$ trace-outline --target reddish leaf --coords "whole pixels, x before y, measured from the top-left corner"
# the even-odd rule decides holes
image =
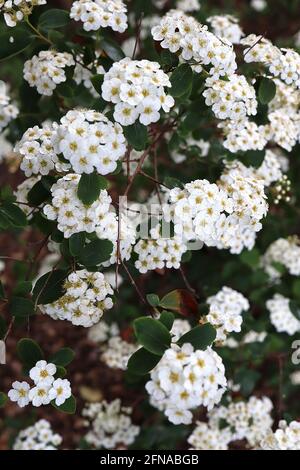
[[[134,332],[133,328],[129,326],[130,327],[124,328],[125,329],[121,330],[120,335],[123,340],[129,342],[131,342],[133,338],[133,334]]]
[[[198,304],[195,298],[188,290],[182,289],[178,289],[168,293],[168,294],[164,296],[160,302],[159,306],[167,310],[174,311],[184,316],[190,317],[198,315]]]

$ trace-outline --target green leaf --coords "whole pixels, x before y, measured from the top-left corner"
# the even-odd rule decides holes
[[[75,354],[73,350],[69,348],[62,348],[53,355],[49,360],[50,362],[63,367],[71,363],[75,356]]]
[[[38,344],[34,341],[28,338],[22,338],[17,344],[17,353],[20,359],[26,368],[31,368],[40,360],[44,359],[44,355],[41,349]]]
[[[20,281],[17,285],[13,290],[13,294],[19,296],[25,296],[31,292],[32,286],[32,282],[30,281]]]
[[[216,337],[216,331],[211,324],[207,323],[206,324],[197,326],[192,329],[184,335],[180,337],[177,343],[181,346],[185,343],[190,343],[197,350],[204,350],[213,343]]]
[[[161,357],[148,351],[148,350],[143,347],[139,349],[129,358],[127,366],[129,372],[136,375],[144,375],[150,372],[159,362]]]
[[[137,338],[140,344],[145,347],[148,351],[159,356],[163,355],[164,351],[170,346],[171,338],[170,334],[168,330],[160,321],[150,318],[139,318],[134,321],[134,330]]]
[[[95,173],[89,174],[82,174],[78,186],[77,195],[80,200],[86,205],[91,205],[94,201],[98,199],[101,190],[106,189],[108,184],[106,179],[102,176]]]
[[[165,177],[163,181],[164,185],[171,189],[176,188],[174,187],[182,188],[182,184],[181,181],[176,178],[167,176],[168,177]]]
[[[75,94],[75,89],[74,91],[75,84],[76,83],[68,79],[68,84],[67,82],[63,82],[61,83],[57,86],[55,91],[61,96],[64,98],[73,98]]]
[[[27,198],[29,204],[33,206],[38,206],[44,202],[51,196],[51,192],[50,190],[52,185],[56,182],[56,178],[50,175],[45,175],[47,176],[42,176],[42,177],[38,182],[34,184],[28,193]]]
[[[300,307],[298,303],[294,300],[290,300],[289,303],[289,308],[293,315],[299,320],[300,318]]]
[[[104,78],[104,74],[100,75],[101,74],[95,74],[97,75],[93,75],[90,79],[93,85],[93,86],[97,93],[102,94],[102,86]]]
[[[150,305],[154,307],[158,306],[158,305],[160,301],[159,297],[155,294],[147,294],[146,297],[147,300]]]
[[[176,98],[176,97],[180,97],[187,93],[192,88],[193,76],[193,72],[191,68],[188,64],[181,64],[175,69],[170,78],[171,83],[172,87],[170,90],[171,95]]]
[[[34,304],[32,300],[22,297],[17,296],[13,296],[10,303],[9,304],[9,310],[12,315],[16,317],[27,317],[35,314]]]
[[[283,275],[286,271],[286,266],[281,263],[277,261],[272,261],[271,265],[272,265],[273,268],[277,271],[278,271],[279,274]]]
[[[1,392],[0,393],[0,408],[4,407],[8,399],[7,395],[5,393]]]
[[[49,9],[40,15],[38,25],[39,29],[45,30],[46,31],[51,29],[60,28],[66,26],[71,20],[68,11],[61,9]]]
[[[84,266],[95,266],[109,259],[113,250],[113,246],[112,242],[108,240],[103,240],[97,239],[92,241],[84,247],[79,257],[79,262]]]
[[[159,320],[162,323],[166,326],[169,331],[171,330],[173,325],[174,319],[175,318],[172,312],[169,312],[165,310],[161,313]]]
[[[251,250],[243,250],[243,251],[240,256],[240,260],[245,264],[251,268],[255,269],[256,268],[259,266],[260,258],[260,254],[258,249],[256,248],[255,248]]]
[[[64,378],[66,376],[67,372],[65,368],[63,366],[57,365],[56,368],[55,378],[57,379],[58,378]],[[52,362],[51,360],[50,362]]]
[[[172,53],[167,49],[163,49],[160,54],[160,62],[163,67],[168,68],[176,67],[178,64],[179,60],[176,54]]]
[[[136,150],[141,151],[145,149],[148,144],[148,140],[147,127],[143,125],[138,121],[135,122],[135,123],[129,126],[124,126],[123,128],[124,134],[130,146],[131,146]]]
[[[0,34],[0,60],[6,59],[19,53],[25,50],[33,41],[33,37],[26,28],[16,27],[14,28],[8,28],[8,31],[4,32]]]
[[[244,164],[248,167],[250,166],[255,168],[259,168],[263,162],[265,157],[265,150],[251,150],[244,152],[242,159],[241,159]]]
[[[69,248],[71,255],[75,257],[79,255],[82,250],[84,246],[85,240],[85,232],[80,232],[72,235],[69,239]]]
[[[76,401],[74,396],[73,395],[65,401],[62,405],[58,406],[56,405],[54,401],[51,402],[52,406],[58,410],[68,414],[74,414],[76,410]]]
[[[257,382],[261,376],[261,374],[257,371],[252,369],[246,368],[242,368],[236,373],[235,378],[235,383],[236,383],[240,384],[241,390],[242,395],[247,396],[251,394],[255,387]]]
[[[258,98],[260,102],[260,103],[265,104],[269,103],[274,97],[276,93],[276,86],[273,80],[269,79],[270,78],[263,77],[260,81],[258,91]]]
[[[120,46],[114,41],[108,38],[104,38],[101,42],[100,46],[110,59],[111,59],[115,62],[119,61],[125,57],[125,55]]]
[[[194,316],[198,315],[198,304],[194,297],[188,290],[184,289],[177,289],[170,292],[163,297],[158,305],[164,309],[174,311],[180,314],[186,316]]]
[[[11,224],[16,227],[23,227],[27,225],[27,218],[24,212],[16,205],[12,203],[6,202],[1,206],[0,210],[3,215],[7,217],[10,223]]]
[[[64,295],[65,291],[63,285],[68,273],[66,270],[54,270],[47,273],[38,279],[34,287],[33,292],[33,300],[39,304],[46,304],[51,303],[55,301]]]

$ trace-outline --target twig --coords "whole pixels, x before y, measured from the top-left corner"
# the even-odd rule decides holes
[[[264,34],[260,36],[256,42],[248,49],[247,50],[244,55],[244,58],[260,41],[265,37],[266,33],[266,31]]]
[[[130,280],[132,285],[133,285],[139,296],[143,304],[147,305],[147,303],[143,295],[140,290],[131,274],[124,261],[122,260],[121,259],[121,263],[127,274]]]
[[[132,59],[134,59],[137,51],[137,48],[140,42],[141,26],[144,14],[143,12],[142,12],[137,25],[137,30],[135,43],[133,52],[132,57]]]
[[[195,289],[191,286],[186,276],[182,267],[180,266],[179,270],[180,272],[185,285],[189,292],[193,294],[196,298],[198,298],[198,294],[197,294]]]
[[[161,182],[157,180],[157,179],[146,173],[142,170],[140,170],[139,173],[140,174],[147,178],[156,184],[156,188],[159,185],[168,188],[168,186]]]

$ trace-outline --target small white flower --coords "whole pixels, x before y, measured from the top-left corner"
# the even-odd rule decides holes
[[[8,392],[8,396],[12,402],[17,402],[18,406],[22,407],[26,406],[29,402],[29,393],[30,387],[28,383],[24,381],[20,382],[16,381],[12,383],[12,389]]]
[[[71,395],[71,391],[70,382],[66,379],[60,379],[60,378],[55,380],[52,384],[49,394],[50,400],[55,400],[55,404],[58,406],[62,405]]]
[[[44,360],[39,360],[36,364],[29,372],[30,377],[34,382],[36,384],[46,387],[51,385],[54,380],[54,376],[56,372],[56,367],[53,363],[48,363]]]

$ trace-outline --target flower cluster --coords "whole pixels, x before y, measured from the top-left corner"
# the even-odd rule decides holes
[[[161,20],[159,25],[153,27],[151,31],[154,40],[161,41],[161,47],[169,50],[174,53],[180,52],[180,56],[183,60],[192,62],[194,70],[200,73],[204,67],[215,80],[222,76],[233,74],[237,67],[235,56],[231,43],[225,40],[220,39],[208,30],[207,26],[200,24],[194,17],[185,15],[183,12],[176,10],[170,10]]]
[[[12,383],[12,389],[7,393],[10,400],[17,403],[19,407],[23,407],[27,405],[31,402],[33,406],[37,407],[49,404],[53,399],[57,406],[62,405],[71,395],[71,391],[70,382],[66,379],[54,378],[57,370],[55,364],[48,363],[44,360],[41,360],[36,363],[34,367],[30,369],[29,374],[34,383],[34,387],[30,388],[30,385],[26,381],[20,382],[16,381]]]
[[[188,240],[199,239],[207,245],[221,248],[229,248],[231,253],[240,253],[244,247],[253,248],[255,240],[255,233],[262,228],[260,221],[266,214],[268,206],[266,200],[263,182],[259,180],[253,175],[244,176],[238,165],[225,169],[217,184],[212,184],[205,180],[198,180],[185,184],[184,189],[175,188],[170,191],[171,213],[174,213],[175,234],[180,235]]]
[[[300,276],[300,239],[296,236],[291,236],[287,238],[280,238],[275,241],[270,245],[261,259],[261,263],[264,269],[268,274],[272,280],[279,279],[281,275],[280,270],[276,269],[276,263],[278,263],[286,268],[289,274],[296,276]]]
[[[130,357],[138,348],[136,344],[126,341],[121,337],[119,327],[115,322],[109,325],[103,321],[93,326],[89,331],[88,336],[90,340],[98,344],[100,351],[100,360],[106,364],[110,368],[115,369],[126,370],[128,361]]]
[[[98,173],[105,175],[114,171],[117,166],[117,160],[124,155],[126,150],[125,139],[121,126],[110,121],[101,113],[90,111],[80,111],[74,110],[67,113],[61,120],[56,132],[53,142],[54,148],[57,153],[62,153],[64,159],[70,162],[74,171],[79,174],[84,173],[92,173],[95,167]]]
[[[205,82],[206,89],[203,94],[207,106],[211,106],[214,113],[217,118],[222,120],[229,119],[231,127],[238,127],[243,126],[246,116],[255,115],[257,111],[257,101],[254,87],[248,83],[246,79],[243,75],[231,74],[228,78],[228,80],[217,79],[214,77],[208,77]]]
[[[263,439],[260,444],[259,449],[266,450],[300,450],[300,423],[296,421],[293,421],[288,424],[286,421],[283,420],[279,422],[279,428],[274,432],[271,429],[269,432]]]
[[[249,344],[258,342],[259,343],[263,343],[267,336],[267,331],[263,331],[259,332],[254,330],[249,330],[239,342],[235,338],[231,337],[226,338],[226,339],[223,344],[225,346],[232,349],[238,348],[241,345]]]
[[[179,10],[186,12],[191,12],[198,11],[200,8],[200,1],[198,0],[177,0],[176,3],[176,8]]]
[[[0,81],[0,132],[5,128],[10,121],[17,117],[18,113],[18,109],[15,105],[10,102],[10,98],[8,94],[8,92],[7,85],[2,81]]]
[[[57,450],[57,448],[62,442],[62,438],[58,433],[54,433],[49,422],[45,419],[41,419],[35,423],[35,424],[24,429],[19,432],[14,442],[13,446],[13,450]]]
[[[80,21],[83,22],[83,27],[85,31],[94,31],[108,27],[120,33],[124,32],[127,28],[127,8],[125,4],[122,0],[77,0],[73,2],[70,13],[70,17],[76,21]]]
[[[26,215],[30,219],[32,216],[32,208],[28,203],[28,194],[29,192],[36,183],[40,180],[40,176],[31,176],[23,181],[23,182],[19,184],[14,194],[16,198],[18,204],[22,210]]]
[[[89,206],[85,206],[79,199],[77,195],[77,191],[80,175],[70,174],[59,179],[51,188],[52,198],[52,204],[47,204],[44,208],[44,212],[47,218],[51,220],[57,220],[59,230],[63,232],[65,237],[68,238],[73,234],[83,231],[90,233],[94,232],[99,224],[104,222],[105,216],[109,217],[109,212],[111,199],[106,190],[101,190],[98,199]]]
[[[270,320],[273,325],[278,332],[284,332],[290,335],[294,335],[296,333],[300,331],[300,322],[291,311],[289,306],[290,300],[282,295],[277,293],[270,299],[266,302],[266,306],[270,313]]]
[[[50,173],[54,168],[58,171],[66,171],[69,169],[69,165],[59,161],[58,155],[54,151],[52,140],[55,133],[54,127],[52,123],[45,122],[41,127],[35,126],[26,130],[21,139],[15,146],[15,151],[19,153],[22,157],[22,159],[20,167],[27,177],[37,174],[46,175]]]
[[[208,298],[207,302],[209,305],[209,312],[206,317],[209,322],[214,325],[217,331],[216,341],[221,341],[225,340],[228,333],[233,332],[241,332],[242,316],[242,312],[249,309],[249,302],[242,294],[226,286],[224,286],[217,294]]]
[[[223,143],[224,147],[233,153],[237,153],[238,151],[259,150],[263,150],[267,143],[270,135],[270,126],[258,125],[245,119],[238,127],[233,123],[229,120],[219,123],[218,127],[222,128],[225,136]]]
[[[252,34],[241,40],[242,45],[247,46],[244,51],[244,59],[246,63],[254,62],[261,63],[268,67],[269,71],[274,77],[278,77],[288,85],[292,85],[300,89],[300,56],[294,49],[280,49],[272,44],[270,40]]]
[[[122,406],[120,399],[116,399],[109,403],[105,401],[89,404],[84,408],[82,413],[85,418],[87,418],[86,424],[87,426],[92,425],[85,437],[86,442],[97,449],[105,448],[106,449],[114,449],[119,445],[125,445],[127,446],[133,443],[140,430],[140,428],[132,423],[131,416],[132,408]]]
[[[34,55],[31,59],[25,62],[23,71],[24,79],[28,82],[31,87],[36,87],[37,91],[42,95],[50,96],[53,94],[53,90],[61,83],[66,81],[65,67],[75,66],[75,63],[73,57],[70,53],[64,52],[59,52],[52,50],[41,50],[38,55]]]
[[[218,354],[209,347],[204,350],[194,350],[190,344],[185,344],[181,347],[173,344],[170,348],[165,351],[161,360],[151,373],[151,380],[146,384],[146,388],[150,396],[150,401],[153,406],[164,412],[171,423],[178,424],[190,424],[192,421],[192,414],[190,410],[202,405],[210,409],[219,402],[226,388],[225,370],[222,360]]]
[[[89,334],[90,339],[99,344],[100,352],[100,360],[108,367],[112,369],[126,370],[128,361],[132,354],[134,354],[138,348],[136,344],[128,342],[121,337],[118,326],[114,323],[110,326],[102,322],[101,324],[95,325],[91,330]]]
[[[4,14],[4,18],[7,26],[12,27],[16,26],[17,23],[23,20],[24,16],[27,16],[31,14],[34,6],[43,5],[47,3],[47,0],[2,0],[0,3],[0,12]]]
[[[128,361],[132,354],[135,353],[138,348],[137,345],[124,340],[119,335],[115,335],[109,339],[104,350],[101,354],[100,359],[109,367],[113,369],[117,369],[126,370]]]
[[[91,110],[87,111],[71,110],[61,119],[59,124],[55,123],[49,125],[45,124],[42,128],[34,127],[27,130],[16,147],[23,157],[21,167],[27,176],[39,173],[46,175],[54,168],[58,171],[67,171],[72,167],[73,171],[79,174],[86,173],[91,173],[96,169],[98,173],[105,175],[116,170],[118,159],[124,155],[126,150],[125,139],[121,126],[110,121],[103,114]]]
[[[244,35],[238,23],[238,19],[231,15],[214,15],[216,16],[209,17],[206,21],[210,24],[214,34],[218,37],[227,40],[233,44],[239,44],[242,36]]]
[[[100,59],[100,55],[96,50],[95,56],[96,56],[93,62],[89,63],[88,65],[84,65],[84,59],[82,55],[79,55],[76,59],[76,65],[74,70],[73,79],[77,85],[83,84],[84,87],[91,93],[94,98],[98,98],[99,94],[96,91],[92,83],[91,79],[94,74],[100,75],[104,75],[105,71],[102,65],[99,65],[98,62]]]
[[[105,322],[106,321],[101,321],[90,328],[88,332],[88,337],[92,342],[97,343],[98,343],[101,348],[102,348],[103,344],[107,342],[110,337],[117,336],[119,333],[119,328],[117,324],[118,323],[113,323],[110,325]]]
[[[230,439],[228,433],[222,430],[217,427],[213,427],[208,423],[198,421],[195,428],[192,433],[188,438],[188,443],[192,446],[191,449],[194,450],[228,450],[228,446]]]
[[[40,306],[42,312],[48,315],[55,320],[66,320],[77,326],[89,327],[99,322],[105,310],[112,308],[113,302],[110,295],[113,295],[113,290],[101,272],[89,272],[84,270],[72,272],[68,277],[64,283],[65,294],[57,300],[55,302]]]
[[[222,428],[222,432],[227,436],[228,442],[239,440],[246,439],[251,447],[256,446],[263,438],[272,425],[273,419],[272,421],[271,413],[273,406],[271,400],[267,397],[258,398],[254,396],[251,396],[248,401],[232,401],[226,406],[217,407],[209,412],[209,425],[214,429],[218,429]]]
[[[1,164],[4,160],[9,166],[13,159],[9,158],[12,156],[13,151],[13,147],[10,141],[7,140],[6,132],[4,131],[0,136],[0,162]]]
[[[160,119],[160,110],[168,112],[174,104],[174,100],[172,96],[166,94],[164,87],[172,87],[168,75],[161,70],[159,63],[146,60],[137,61],[125,58],[118,62],[115,62],[108,72],[104,75],[104,81],[102,85],[102,96],[104,100],[115,104],[114,113],[114,120],[125,126],[130,125],[139,119],[142,124],[147,125],[151,123],[156,122]]]
[[[182,255],[186,252],[187,248],[180,236],[169,238],[161,238],[160,233],[159,226],[158,226],[150,230],[151,239],[142,239],[138,241],[134,248],[134,252],[138,254],[138,258],[135,262],[135,266],[141,273],[145,273],[150,270],[161,269],[165,267],[169,269],[172,268],[179,269]]]
[[[261,182],[266,187],[270,186],[271,184],[279,181],[282,179],[283,175],[281,167],[281,163],[278,154],[273,151],[267,148],[264,159],[261,165],[257,168],[251,166],[247,167],[238,160],[231,161],[225,161],[225,166],[228,171],[232,168],[236,168],[245,179],[251,178]]]

